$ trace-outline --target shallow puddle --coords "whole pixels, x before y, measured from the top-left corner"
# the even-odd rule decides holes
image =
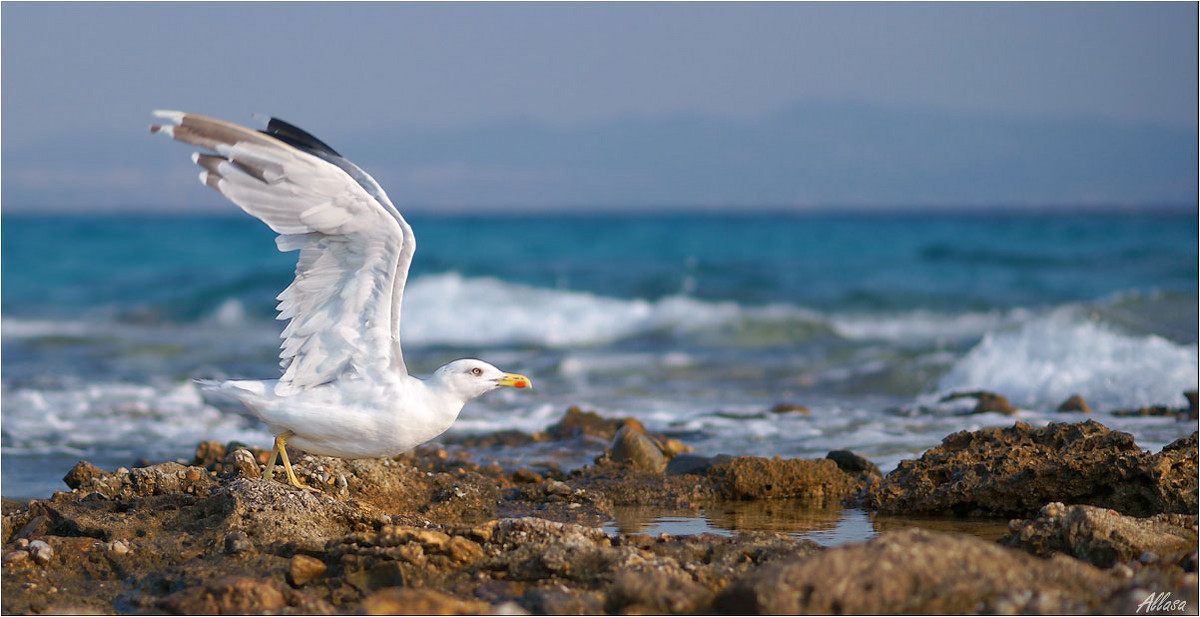
[[[790,500],[772,501],[724,502],[699,510],[670,510],[641,506],[616,507],[615,518],[603,527],[609,533],[627,533],[685,535],[707,533],[730,535],[746,531],[766,531],[779,532],[814,541],[825,546],[836,546],[852,542],[866,541],[885,531],[916,527],[937,531],[972,535],[991,541],[997,540],[1008,531],[1008,519],[920,518],[876,515],[857,508],[814,508],[801,502]]]

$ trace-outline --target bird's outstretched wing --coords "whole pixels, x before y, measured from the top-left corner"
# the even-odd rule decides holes
[[[180,141],[212,151],[193,154],[193,161],[202,168],[200,180],[279,233],[276,243],[280,251],[300,250],[294,281],[278,297],[278,318],[290,320],[282,335],[281,364],[284,370],[275,392],[284,395],[326,383],[345,375],[371,375],[386,371],[406,371],[399,341],[400,304],[415,241],[410,227],[371,177],[310,134],[274,118],[262,132],[201,115],[172,111],[155,111],[155,115],[172,123],[150,127]]]

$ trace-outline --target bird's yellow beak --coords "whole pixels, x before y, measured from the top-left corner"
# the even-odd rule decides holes
[[[498,380],[497,383],[500,386],[507,386],[520,389],[532,387],[530,380],[523,375],[511,373],[506,373],[504,377]]]

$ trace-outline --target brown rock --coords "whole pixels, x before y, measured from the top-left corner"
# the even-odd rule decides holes
[[[613,576],[613,583],[607,594],[605,609],[610,614],[693,614],[711,601],[713,594],[710,590],[695,582],[690,574],[675,563],[663,560],[658,563],[658,567],[634,570],[628,569],[617,570]]]
[[[868,459],[849,450],[835,450],[828,453],[826,458],[833,461],[842,471],[852,474],[865,474],[865,475],[882,477],[882,474],[878,466]]]
[[[792,413],[800,413],[806,415],[810,413],[809,409],[803,405],[784,403],[780,403],[773,406],[770,410],[771,413],[779,414]]]
[[[1113,594],[1120,588],[1120,580],[1089,565],[1066,557],[1045,560],[974,537],[912,529],[886,533],[868,542],[837,547],[811,557],[774,562],[733,583],[718,595],[712,608],[727,614],[901,614],[1030,613],[1049,612],[1085,613],[1111,606]],[[1117,612],[1132,611],[1135,606],[1118,605]]]
[[[657,472],[665,471],[667,461],[659,447],[649,437],[627,426],[623,426],[616,433],[612,447],[612,460],[619,464],[627,464],[637,468]]]
[[[681,454],[692,452],[694,451],[694,447],[684,444],[677,439],[669,438],[657,442],[664,455],[669,458],[673,458]]]
[[[185,589],[169,596],[163,600],[162,607],[175,614],[232,615],[261,614],[277,611],[285,607],[286,603],[283,593],[269,582],[244,576],[227,576],[206,583],[200,586]]]
[[[834,461],[827,459],[814,460],[749,457],[736,457],[711,466],[706,473],[713,480],[719,493],[726,499],[755,499],[799,498],[809,500],[815,504],[836,504],[841,498],[850,494],[861,487],[861,483],[840,469]]]
[[[29,560],[30,554],[27,550],[17,550],[5,554],[2,559],[2,563],[6,565],[11,564],[15,565],[18,564],[23,563]]]
[[[558,440],[585,437],[590,437],[602,439],[606,441],[613,439],[619,429],[624,426],[628,426],[634,431],[645,434],[645,430],[639,421],[633,418],[607,419],[594,412],[581,410],[578,406],[570,406],[561,420],[547,428],[545,432],[549,437]]]
[[[345,581],[363,593],[389,587],[406,586],[405,576],[400,563],[393,561],[381,561],[368,568],[352,571],[345,575]]]
[[[132,469],[128,475],[128,491],[135,495],[149,495],[179,493],[199,494],[205,491],[214,483],[203,468],[185,466],[172,461],[160,464]]]
[[[250,451],[244,448],[238,448],[228,453],[223,459],[222,464],[222,475],[225,477],[237,477],[257,479],[262,477],[262,473],[254,456]]]
[[[524,467],[523,467],[513,472],[512,480],[514,483],[531,484],[541,483],[544,479],[541,475],[534,471]]]
[[[1157,509],[1147,513],[1167,513],[1190,514],[1197,512],[1199,505],[1197,498],[1200,491],[1200,459],[1198,455],[1198,432],[1177,440],[1166,446],[1159,453],[1146,457],[1141,467],[1151,487],[1152,501]],[[1136,515],[1140,512],[1129,512]]]
[[[490,604],[475,600],[462,600],[432,589],[418,589],[394,587],[375,592],[365,598],[362,603],[363,609],[368,615],[481,615],[490,613]]]
[[[1033,517],[1044,504],[1055,501],[1110,507],[1128,515],[1195,512],[1197,471],[1195,436],[1174,443],[1155,456],[1144,453],[1127,433],[1113,431],[1093,420],[1078,423],[1053,423],[1037,430],[1020,421],[1011,427],[959,432],[946,437],[939,446],[925,452],[919,460],[905,460],[866,497],[866,506],[886,514],[947,514],[1006,517]]]
[[[1018,410],[1010,404],[1006,397],[998,394],[986,391],[974,391],[970,392],[960,392],[952,393],[941,398],[939,402],[947,402],[953,400],[964,398],[974,398],[978,401],[971,413],[979,414],[977,413],[997,412],[1010,415]]]
[[[1136,560],[1148,552],[1158,556],[1163,562],[1176,563],[1184,561],[1197,546],[1197,515],[1159,515],[1147,518],[1137,518],[1122,515],[1112,510],[1082,505],[1066,506],[1060,503],[1051,503],[1041,509],[1036,519],[1011,522],[1011,532],[1001,540],[1002,544],[1023,549],[1040,556],[1049,556],[1058,553],[1067,554],[1102,568]]]
[[[1174,416],[1182,413],[1182,411],[1165,405],[1153,405],[1153,406],[1131,409],[1116,410],[1111,413],[1115,416],[1121,417],[1138,416],[1154,416],[1159,417]]]
[[[1081,395],[1075,394],[1071,396],[1058,407],[1057,412],[1074,412],[1091,413],[1091,410],[1086,401]]]
[[[225,457],[227,452],[226,446],[216,441],[206,441],[198,445],[191,465],[204,467],[210,464],[222,461]]]
[[[318,559],[307,555],[297,554],[292,557],[289,563],[288,573],[291,584],[295,586],[300,587],[317,578],[323,575],[327,567],[325,563]]]
[[[93,479],[104,475],[107,473],[89,462],[81,460],[62,478],[64,482],[70,489],[76,489]]]

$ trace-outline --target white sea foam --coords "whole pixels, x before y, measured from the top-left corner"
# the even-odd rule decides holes
[[[271,436],[254,422],[235,414],[223,412],[205,403],[195,385],[191,381],[161,386],[122,383],[93,383],[77,387],[43,390],[31,388],[4,389],[3,396],[5,447],[6,453],[34,453],[57,452],[83,455],[102,450],[161,456],[205,440],[260,442],[268,443]]]
[[[411,282],[406,289],[402,334],[405,343],[421,345],[533,345],[556,347],[604,344],[634,336],[656,333],[676,334],[716,327],[738,318],[742,309],[734,302],[706,302],[678,296],[652,301],[637,299],[629,300],[600,296],[585,292],[565,291],[531,287],[488,278],[465,278],[457,274],[450,273],[421,277]]]
[[[24,319],[7,317],[0,321],[0,331],[4,338],[22,339],[55,336],[83,336],[91,332],[88,324],[82,321],[67,321],[43,319]]]
[[[1094,408],[1122,408],[1158,404],[1181,405],[1181,391],[1197,388],[1198,356],[1196,344],[1180,345],[1154,335],[1135,336],[1124,334],[1069,307],[1065,307],[1029,321],[1018,328],[989,333],[945,374],[938,384],[943,392],[968,389],[984,389],[1001,393],[1017,404],[1033,408],[1054,407],[1073,394],[1082,394]]]
[[[953,314],[919,310],[891,313],[824,313],[801,306],[778,303],[753,307],[730,301],[709,301],[686,296],[670,296],[655,300],[614,298],[583,292],[532,287],[489,278],[467,278],[453,272],[420,277],[410,282],[406,291],[402,336],[406,343],[418,345],[533,345],[551,347],[602,345],[625,339],[648,335],[699,336],[710,343],[713,335],[726,334],[718,341],[770,343],[794,342],[784,337],[803,336],[804,332],[829,332],[848,340],[919,344],[945,344],[978,338],[989,332],[1030,318],[1028,309],[996,310]],[[749,332],[742,340],[730,334],[739,329]],[[755,338],[755,327],[767,329]]]
[[[900,343],[946,343],[981,337],[986,333],[1029,318],[1031,313],[1025,309],[1016,309],[1009,311],[998,310],[952,314],[920,310],[898,313],[833,315],[829,318],[836,332],[845,338],[855,340],[876,340]]]

